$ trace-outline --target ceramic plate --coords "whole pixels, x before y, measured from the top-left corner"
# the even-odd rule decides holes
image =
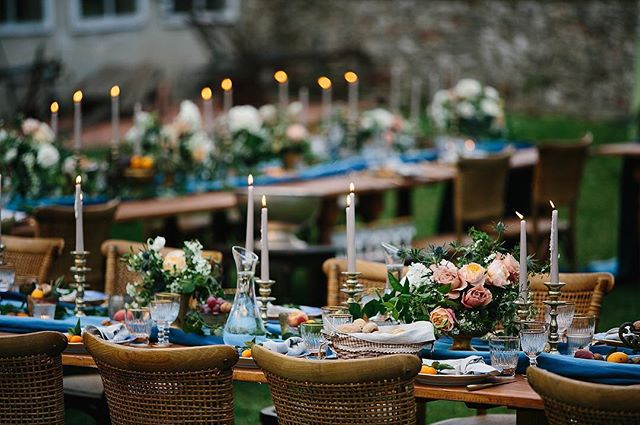
[[[449,375],[439,374],[435,375],[429,374],[418,374],[416,378],[417,383],[426,385],[445,386],[464,386],[472,384],[477,384],[486,382],[492,375],[491,374],[473,375]]]

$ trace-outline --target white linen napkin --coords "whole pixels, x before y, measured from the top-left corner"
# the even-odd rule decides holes
[[[119,323],[114,325],[106,326],[102,326],[88,325],[84,327],[84,332],[88,332],[94,335],[99,335],[104,339],[112,342],[117,343],[123,342],[128,340],[132,337],[130,333],[124,324]]]
[[[276,318],[279,317],[279,314],[284,313],[288,313],[301,311],[300,309],[275,305],[269,302],[267,305],[267,316]],[[262,305],[260,301],[257,301],[258,307]]]
[[[271,340],[265,340],[262,344],[262,346],[272,351],[276,352],[290,356],[299,356],[305,353],[307,350],[302,338],[298,337],[291,337],[284,341],[280,342]]]
[[[409,344],[430,342],[435,340],[434,328],[431,322],[423,321],[419,321],[410,324],[381,326],[377,332],[369,333],[353,333],[349,335],[370,342],[375,342],[393,344]]]
[[[484,363],[483,357],[476,355],[460,359],[438,360],[422,359],[424,365],[430,366],[435,362],[453,367],[453,369],[444,369],[439,371],[440,374],[453,375],[474,375],[492,373],[498,373],[499,371],[493,367]]]

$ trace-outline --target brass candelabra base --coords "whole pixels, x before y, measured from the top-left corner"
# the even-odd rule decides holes
[[[517,314],[516,322],[520,328],[524,323],[531,321],[530,317],[531,315],[531,308],[533,303],[527,293],[526,296],[518,299],[513,303],[517,305],[516,316]]]
[[[86,283],[86,273],[92,269],[86,267],[87,259],[89,252],[87,251],[72,251],[71,254],[74,258],[74,265],[69,269],[72,273],[74,282],[70,286],[76,290],[74,314],[77,317],[85,316],[85,302],[84,298],[85,294],[85,289],[89,287]]]
[[[341,272],[346,278],[345,282],[342,285],[341,291],[347,295],[348,299],[343,303],[347,306],[354,303],[358,303],[361,295],[363,291],[363,286],[359,283],[358,278],[361,273],[359,272]]]
[[[563,282],[558,282],[554,283],[550,282],[543,283],[549,288],[549,294],[548,299],[543,302],[550,307],[550,320],[548,338],[548,352],[551,354],[560,354],[557,348],[560,338],[558,331],[558,324],[557,319],[558,311],[558,307],[566,304],[566,302],[559,299],[562,289],[566,284]]]
[[[256,279],[256,283],[258,283],[259,287],[259,293],[260,295],[257,299],[261,302],[260,313],[262,320],[265,321],[267,320],[267,313],[268,303],[275,301],[276,297],[271,297],[271,288],[275,281],[273,280],[266,280]]]

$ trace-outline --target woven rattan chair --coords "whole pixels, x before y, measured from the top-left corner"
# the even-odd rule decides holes
[[[540,395],[544,402],[545,414],[550,425],[578,424],[583,425],[640,425],[640,385],[620,386],[589,383],[570,379],[552,373],[539,368],[528,368],[527,373],[527,379],[533,389]]]
[[[117,424],[138,424],[142,423],[159,424],[234,424],[232,377],[232,368],[239,358],[234,348],[225,345],[181,348],[137,348],[121,346],[104,341],[86,332],[84,336],[84,344],[96,363],[102,378],[112,423]]]
[[[91,289],[102,291],[104,287],[103,276],[103,265],[102,258],[98,255],[101,243],[109,238],[112,224],[119,202],[118,200],[113,200],[106,203],[97,205],[85,205],[83,212],[85,243],[85,249],[93,254],[88,257],[87,266],[92,269],[87,274],[87,280]],[[67,281],[71,281],[72,277],[69,269],[74,261],[70,253],[75,247],[75,220],[73,207],[59,206],[49,206],[34,210],[34,217],[36,221],[36,237],[61,237],[65,240],[66,251],[56,263],[53,272],[54,276],[64,275]]]
[[[454,235],[439,235],[418,239],[413,242],[413,246],[423,248],[432,245],[446,245],[455,241],[467,243],[466,232],[470,225],[479,226],[485,225],[489,226],[498,221],[502,220],[504,214],[506,187],[510,165],[510,154],[502,154],[485,158],[463,158],[458,161],[456,176],[454,182],[454,197],[453,201],[454,217]]]
[[[270,351],[260,346],[253,346],[253,358],[265,373],[272,395],[280,425],[325,424],[329,425],[346,424],[415,424],[416,416],[416,407],[414,391],[414,379],[422,365],[418,356],[406,355],[394,355],[368,359],[323,361],[291,358]]]
[[[603,297],[612,291],[615,284],[613,275],[609,273],[561,273],[559,276],[560,281],[566,283],[562,290],[561,300],[575,302],[575,314],[588,314],[596,316],[599,320]],[[544,316],[544,306],[543,302],[548,296],[548,289],[543,283],[550,280],[548,275],[536,275],[531,277],[532,298],[535,306],[538,312],[538,319],[543,320]]]
[[[122,240],[106,240],[101,247],[101,251],[106,260],[105,271],[105,294],[124,294],[127,283],[136,281],[139,278],[137,274],[128,270],[126,265],[121,260],[122,256],[132,251],[137,252],[144,248],[144,243]],[[213,261],[220,263],[222,260],[222,253],[218,251],[203,251],[203,256]],[[161,252],[164,255],[178,248],[174,248],[164,247]]]
[[[38,282],[47,282],[56,278],[51,272],[56,261],[63,251],[64,245],[64,240],[60,238],[28,238],[13,236],[3,236],[2,241],[5,246],[5,260],[15,268],[17,282],[28,277],[34,277],[38,279]]]
[[[338,305],[347,300],[347,295],[340,290],[346,278],[341,273],[347,271],[347,261],[344,259],[332,258],[325,261],[322,268],[327,278],[327,305]],[[358,260],[356,263],[356,270],[362,273],[358,279],[359,283],[363,285],[365,293],[370,292],[376,289],[385,290],[387,275],[387,270],[385,264]]]
[[[41,425],[64,424],[64,403],[61,352],[67,347],[67,340],[63,334],[56,332],[40,332],[30,334],[0,337],[0,424],[16,424]]]

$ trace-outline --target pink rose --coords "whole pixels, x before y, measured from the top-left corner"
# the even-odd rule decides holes
[[[492,294],[487,288],[482,285],[478,285],[471,288],[463,295],[462,299],[462,303],[465,307],[473,309],[485,306],[492,301]]]
[[[484,284],[485,278],[485,274],[486,270],[480,265],[476,263],[470,263],[462,267],[461,267],[458,273],[460,279],[470,285],[475,286]]]
[[[299,124],[292,124],[287,128],[286,133],[286,138],[294,142],[300,142],[304,140],[308,137],[308,131],[303,125]]]
[[[38,120],[31,118],[26,118],[22,123],[22,131],[24,135],[31,135],[38,131],[40,127],[40,123]]]
[[[430,312],[430,320],[436,329],[447,332],[452,330],[456,321],[455,314],[452,309],[447,308],[439,307]]]
[[[435,264],[430,266],[432,273],[432,278],[436,283],[445,285],[450,284],[451,286],[450,291],[446,296],[451,299],[456,299],[460,297],[460,292],[467,287],[467,282],[460,279],[458,275],[458,269],[454,264],[443,259],[440,264],[436,265]]]
[[[518,261],[509,253],[502,256],[502,261],[508,271],[510,280],[514,282],[518,281],[519,277],[520,265]]]
[[[499,256],[498,253],[487,269],[487,283],[497,287],[504,288],[508,283],[509,276],[509,272],[504,262]]]

